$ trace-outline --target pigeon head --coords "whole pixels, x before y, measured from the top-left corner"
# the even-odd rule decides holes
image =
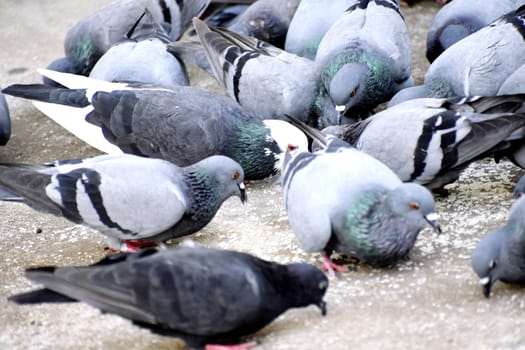
[[[277,172],[281,171],[285,152],[290,151],[296,153],[308,151],[308,141],[306,135],[296,127],[285,121],[281,120],[264,120],[263,122],[269,130],[270,137],[278,144],[279,153],[274,154],[276,159],[275,164],[275,169]]]
[[[235,161],[225,156],[211,156],[196,164],[196,167],[200,175],[206,177],[209,184],[215,193],[222,197],[217,199],[221,202],[234,194],[239,197],[243,203],[248,199],[245,191],[244,178],[244,173],[242,167]]]
[[[491,289],[493,285],[499,278],[499,260],[502,243],[500,231],[495,231],[482,239],[478,244],[473,252],[471,261],[474,272],[478,275],[483,294],[487,299],[490,295]]]
[[[319,269],[313,265],[301,263],[287,265],[287,268],[289,273],[290,293],[291,301],[294,307],[305,307],[313,304],[319,307],[323,316],[326,315],[326,303],[323,299],[328,287],[329,281],[325,274]]]
[[[523,196],[524,193],[525,195],[525,176],[522,176],[515,186],[513,193],[514,199],[517,199]]]
[[[441,229],[438,221],[438,217],[435,211],[435,203],[431,193],[424,187],[418,184],[412,183],[405,183],[390,192],[387,200],[387,204],[393,214],[403,218],[406,224],[412,232],[418,233],[422,229],[429,225],[437,232],[441,234]]]
[[[333,76],[329,83],[328,88],[329,94],[331,98],[336,106],[336,110],[341,114],[360,103],[360,102],[367,93],[365,83],[369,68],[367,64],[356,62],[349,62],[351,63],[344,64]]]

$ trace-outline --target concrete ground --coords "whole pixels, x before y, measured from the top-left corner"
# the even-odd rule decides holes
[[[422,349],[512,349],[525,348],[525,291],[518,287],[496,283],[491,299],[484,299],[470,266],[470,253],[480,237],[503,222],[511,202],[511,189],[522,170],[507,162],[497,164],[488,160],[472,165],[457,183],[450,186],[450,197],[437,199],[444,234],[438,236],[429,230],[423,231],[409,260],[391,269],[374,269],[360,264],[352,271],[331,279],[327,298],[329,315],[322,317],[316,307],[289,311],[263,330],[249,337],[258,341],[258,349]],[[38,213],[21,204],[0,203],[0,311],[0,349],[176,349],[184,347],[178,339],[154,335],[117,316],[101,314],[98,310],[82,304],[19,306],[7,302],[6,296],[38,287],[23,278],[23,270],[30,266],[80,264],[90,264],[103,257],[104,237],[93,230],[74,225],[63,219]],[[66,0],[3,0],[0,6],[0,86],[41,81],[35,70],[63,54],[63,39],[67,30],[81,17],[109,1],[107,0],[74,1]],[[207,245],[251,252],[261,257],[282,262],[308,261],[319,265],[319,256],[303,253],[299,248],[283,214],[280,188],[263,181],[249,184],[249,203],[242,207],[236,198],[226,202],[213,222],[193,238]],[[96,151],[77,140],[38,112],[26,101],[8,97],[13,120],[13,134],[8,146],[0,148],[0,162],[37,162],[96,155]],[[404,11],[412,34],[414,50],[414,77],[420,82],[427,65],[424,56],[425,33],[438,6],[428,1]]]

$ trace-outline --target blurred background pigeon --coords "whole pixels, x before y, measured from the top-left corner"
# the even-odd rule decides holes
[[[455,43],[460,40],[492,22],[501,16],[516,9],[525,3],[523,0],[486,0],[481,3],[476,3],[471,0],[454,0],[442,8],[436,15],[433,20],[427,33],[427,43],[426,56],[429,62],[433,62],[442,52]]]
[[[0,145],[6,145],[10,138],[11,134],[11,119],[8,105],[4,95],[0,92]]]

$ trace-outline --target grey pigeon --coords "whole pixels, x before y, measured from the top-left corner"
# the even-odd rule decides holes
[[[252,180],[265,178],[277,172],[281,154],[290,142],[306,150],[307,140],[303,133],[286,122],[269,120],[264,121],[249,114],[228,97],[194,87],[174,87],[170,89],[147,87],[135,87],[124,84],[114,84],[61,73],[43,72],[57,78],[62,85],[83,86],[83,89],[63,89],[34,85],[16,85],[6,88],[4,92],[23,97],[51,103],[35,104],[47,115],[53,118],[91,144],[114,153],[106,144],[110,142],[125,152],[133,154],[164,159],[181,166],[187,166],[212,155],[225,155],[239,162],[244,170],[246,178]],[[98,129],[98,138],[93,142],[82,133],[87,131],[86,125]],[[65,104],[70,106],[56,105]]]
[[[162,250],[148,249],[135,253],[110,256],[95,264],[87,266],[47,267],[29,268],[26,272],[26,278],[43,285],[43,289],[12,296],[8,300],[21,304],[82,301],[105,312],[121,316],[156,333],[181,337],[193,348],[202,349],[206,343],[229,343],[238,342],[240,337],[250,334],[262,328],[289,309],[317,305],[326,315],[326,304],[323,299],[328,286],[328,280],[322,271],[312,265],[300,263],[285,265],[263,260],[245,253],[199,247],[177,247]]]
[[[330,27],[352,4],[359,0],[302,0],[299,5],[289,26],[286,38],[285,47],[285,51],[314,60],[317,52],[317,49],[321,40]]]
[[[429,62],[433,62],[440,54],[453,44],[492,22],[501,16],[516,9],[525,3],[523,0],[484,0],[482,4],[472,0],[455,0],[443,7],[436,15],[433,20],[427,33],[426,46],[426,56]]]
[[[246,36],[251,36],[264,41],[277,47],[284,48],[287,33],[290,22],[301,0],[256,0],[243,13],[236,17],[228,28],[233,31]]]
[[[366,117],[379,104],[388,100],[400,89],[413,85],[411,74],[411,49],[408,31],[397,0],[363,0],[350,7],[330,28],[323,38],[319,46],[316,57],[316,63],[320,70],[323,83],[331,98],[341,112],[348,116]]]
[[[144,14],[136,24],[132,34],[128,35],[129,39],[114,45],[99,59],[88,76],[97,79],[111,81],[121,81],[149,83],[168,87],[180,85],[189,85],[189,79],[183,62],[167,51],[166,44],[172,41],[163,25],[157,22],[150,10],[146,8]],[[209,0],[192,1],[191,6],[184,7],[180,17],[184,31],[191,23],[191,18],[200,16],[209,4]]]
[[[441,54],[430,66],[425,74],[423,85],[404,89],[394,96],[389,106],[410,99],[421,97],[428,97],[443,98],[459,96],[494,96],[508,77],[525,63],[525,5],[516,10],[504,15],[493,22],[454,44]]]
[[[492,287],[497,280],[507,283],[518,284],[525,284],[525,204],[525,198],[522,197],[515,200],[510,209],[508,217],[504,225],[491,232],[486,237],[482,238],[475,248],[472,254],[472,266],[479,279],[484,296],[488,298],[490,296]]]
[[[9,141],[11,134],[11,121],[9,108],[5,97],[0,90],[0,145],[5,145]]]
[[[14,164],[0,165],[0,187],[23,198],[25,203],[34,209],[59,216],[63,216],[73,222],[94,228],[109,238],[109,247],[118,250],[133,249],[131,245],[121,244],[125,240],[144,241],[162,243],[170,239],[187,235],[197,232],[212,220],[222,203],[231,196],[238,196],[243,203],[246,199],[243,170],[238,163],[224,156],[211,156],[191,166],[182,168],[164,160],[144,158],[132,155],[104,155],[77,162],[54,166]]]
[[[290,225],[303,249],[308,252],[323,252],[326,266],[330,268],[329,256],[333,250],[338,252],[378,266],[393,264],[406,257],[413,246],[420,231],[429,224],[440,232],[433,198],[429,191],[420,185],[412,183],[402,183],[398,176],[385,165],[371,156],[354,148],[345,142],[331,136],[326,141],[316,136],[312,129],[303,125],[312,132],[308,134],[324,143],[323,149],[315,153],[291,151],[287,151],[283,162],[282,183],[284,203]]]
[[[127,34],[143,14],[146,7],[151,11],[155,22],[165,27],[171,40],[177,40],[182,34],[191,19],[190,13],[196,13],[193,6],[202,7],[203,0],[194,1],[190,0],[177,1],[173,0],[115,0],[84,18],[69,30],[66,36],[64,45],[65,51],[65,57],[57,60],[50,64],[49,68],[53,70],[84,75],[88,75],[92,68],[101,56],[115,44],[125,39]],[[45,79],[46,84],[53,81]]]
[[[386,109],[358,123],[346,126],[334,126],[324,130],[339,137],[381,161],[389,167],[404,181],[416,182],[434,190],[439,190],[445,185],[456,180],[461,172],[472,162],[483,157],[492,156],[495,147],[506,140],[512,133],[525,125],[525,114],[513,113],[525,102],[525,95],[506,96],[439,99],[416,99],[407,101]]]
[[[227,91],[229,95],[249,112],[262,118],[280,118],[286,114],[300,117],[305,122],[315,127],[319,127],[336,124],[338,120],[338,115],[332,102],[324,90],[316,67],[313,61],[294,55],[258,40],[225,30],[208,26],[202,21],[195,19],[194,24],[209,62],[214,76]]]

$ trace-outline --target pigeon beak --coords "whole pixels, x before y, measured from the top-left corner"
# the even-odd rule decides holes
[[[492,285],[490,277],[487,276],[480,279],[479,282],[482,288],[483,294],[486,298],[488,298],[490,297],[491,287]]]
[[[437,214],[433,212],[431,212],[424,217],[427,222],[431,225],[434,230],[435,231],[439,234],[443,233],[442,232],[438,219],[439,218]]]
[[[242,181],[238,186],[240,193],[239,197],[240,197],[241,202],[244,204],[247,200],[247,195],[245,189],[245,185]]]
[[[341,123],[342,115],[343,117],[346,110],[346,106],[344,105],[336,105],[335,109],[338,114],[337,123],[337,125],[340,125]]]
[[[323,300],[322,300],[316,305],[320,308],[322,316],[326,316],[327,312],[327,305],[325,301]]]

